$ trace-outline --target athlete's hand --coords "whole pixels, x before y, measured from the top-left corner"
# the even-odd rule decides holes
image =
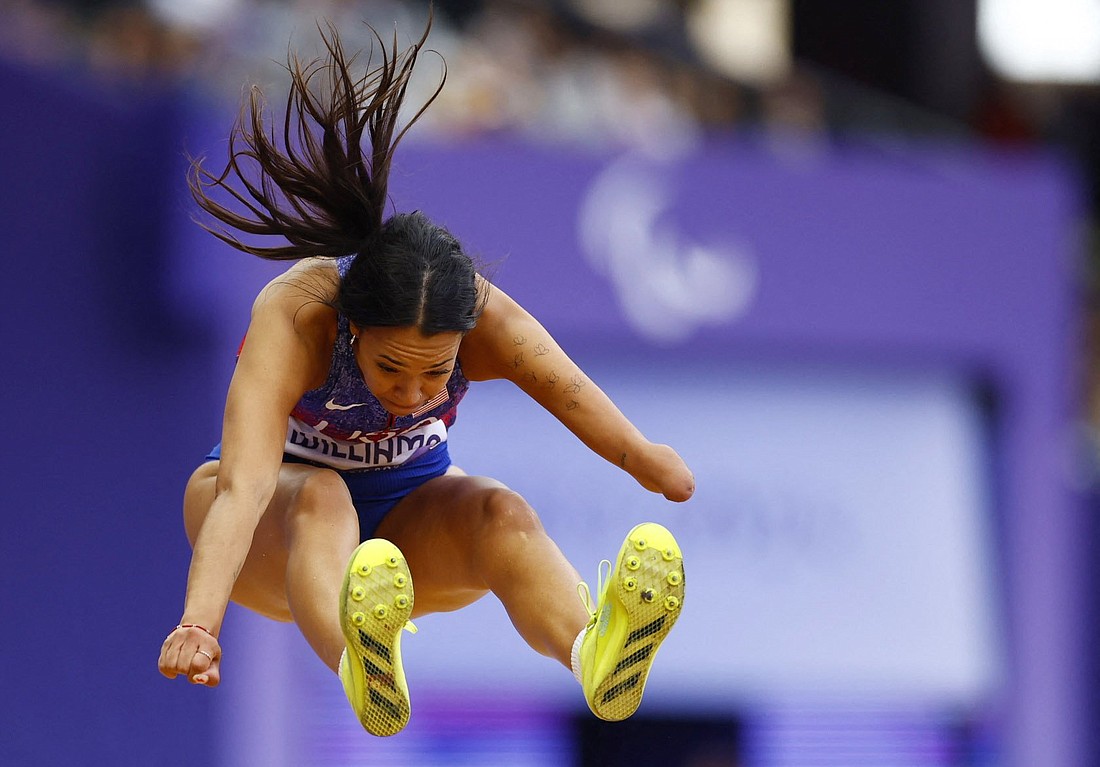
[[[683,502],[691,498],[695,490],[695,482],[693,474],[676,451],[668,445],[648,443],[647,447],[632,458],[627,456],[623,466],[645,489],[661,494],[670,501]]]
[[[162,645],[158,664],[160,672],[170,679],[183,675],[192,683],[213,687],[220,683],[220,670],[221,648],[216,638],[198,626],[179,626],[168,635]]]

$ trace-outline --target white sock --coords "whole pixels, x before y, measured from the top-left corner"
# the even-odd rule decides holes
[[[573,644],[571,652],[571,665],[572,671],[577,681],[583,685],[583,678],[580,665],[580,650],[585,635],[587,631],[587,627],[580,631]]]

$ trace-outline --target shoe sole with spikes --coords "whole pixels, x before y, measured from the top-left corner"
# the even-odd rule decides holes
[[[644,523],[634,528],[626,538],[597,603],[594,620],[582,641],[581,656],[585,695],[590,708],[602,720],[616,721],[627,718],[637,710],[657,651],[679,617],[684,599],[684,579],[683,556],[675,539],[667,529],[655,523]]]
[[[411,706],[401,660],[400,639],[413,610],[413,586],[407,563],[397,546],[383,539],[371,539],[361,544],[350,557],[340,596],[341,622],[347,648],[339,671],[347,696],[363,727],[373,735],[388,736],[401,732],[410,718]]]

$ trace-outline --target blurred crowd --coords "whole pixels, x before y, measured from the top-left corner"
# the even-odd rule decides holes
[[[416,132],[459,135],[518,130],[537,137],[586,143],[623,142],[658,151],[674,149],[714,130],[725,131],[763,104],[756,90],[708,68],[672,33],[646,41],[559,13],[550,4],[526,0],[468,0],[464,2],[436,2],[429,46],[439,56],[424,56],[408,100],[415,105],[430,95],[446,70],[446,87]],[[85,76],[118,83],[187,83],[213,96],[238,102],[243,89],[254,82],[262,86],[277,106],[286,82],[283,66],[291,49],[307,58],[317,52],[317,23],[335,23],[349,49],[367,49],[373,42],[366,21],[388,37],[396,27],[402,45],[418,37],[428,16],[427,0],[98,0],[0,0],[0,56],[37,66],[68,68]],[[774,118],[799,127],[819,121],[817,92],[806,83],[791,81],[770,89],[766,106]]]
[[[668,154],[709,134],[750,126],[813,143],[832,130],[894,135],[980,136],[992,142],[1029,145],[1048,140],[1068,147],[1090,166],[1100,166],[1091,138],[1097,121],[1094,108],[1081,115],[1081,100],[1051,89],[1006,87],[968,59],[954,80],[980,83],[953,114],[874,87],[874,72],[880,63],[851,51],[850,60],[863,60],[863,76],[842,75],[799,54],[796,40],[789,45],[790,60],[768,79],[744,78],[715,66],[700,44],[698,29],[709,21],[700,10],[722,6],[723,0],[433,0],[435,22],[428,46],[439,54],[421,63],[409,104],[428,98],[446,69],[447,85],[412,139],[435,134],[458,136],[514,130],[542,139],[587,143],[618,142]],[[429,0],[0,0],[0,57],[121,84],[184,84],[235,104],[247,86],[257,82],[277,105],[288,80],[281,68],[292,50],[309,57],[317,52],[317,24],[333,22],[350,48],[369,48],[373,41],[364,21],[388,36],[396,28],[402,45],[416,39],[429,14]],[[812,26],[822,21],[807,4],[791,0],[786,36],[818,44],[824,35]],[[735,41],[724,26],[711,35],[733,50],[747,41]]]
[[[1035,131],[1004,98],[990,100],[979,114],[946,117],[796,58],[767,79],[740,78],[713,66],[690,31],[711,0],[435,0],[430,48],[437,53],[421,63],[408,103],[419,104],[431,94],[445,69],[448,83],[412,138],[518,131],[534,138],[587,144],[622,143],[663,154],[674,153],[708,135],[750,126],[813,145],[832,129],[900,135],[983,135],[997,141],[1033,140]],[[35,66],[60,68],[93,78],[123,84],[181,83],[236,104],[246,86],[257,83],[277,105],[288,81],[282,68],[291,50],[308,57],[317,52],[318,23],[335,23],[349,48],[369,48],[373,41],[365,21],[387,36],[396,28],[402,45],[416,39],[428,16],[430,0],[0,0],[0,56]],[[607,19],[649,13],[649,23],[630,28]],[[584,14],[585,5],[600,12]]]

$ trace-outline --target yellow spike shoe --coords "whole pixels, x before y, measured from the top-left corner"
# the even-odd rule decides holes
[[[613,567],[605,560],[600,567],[599,600],[594,608],[586,583],[578,588],[591,616],[579,650],[583,689],[589,707],[598,718],[611,721],[625,720],[638,709],[655,654],[679,616],[684,599],[684,573],[682,553],[672,534],[656,523],[644,523],[634,528],[626,538]],[[604,565],[608,571],[605,584]]]
[[[373,735],[388,736],[400,732],[407,724],[412,710],[401,661],[400,644],[402,629],[416,631],[409,620],[413,606],[413,590],[411,576],[404,557],[395,545],[383,539],[371,539],[358,546],[350,558],[340,596],[340,614],[346,649],[340,660],[339,673],[345,692],[363,727]]]

